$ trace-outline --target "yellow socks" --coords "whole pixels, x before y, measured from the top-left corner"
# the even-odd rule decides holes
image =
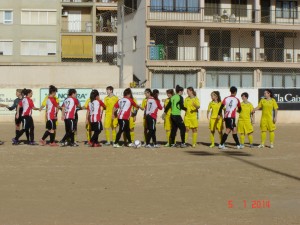
[[[250,145],[254,144],[253,143],[253,135],[251,134],[249,134],[248,137]]]
[[[211,143],[213,146],[215,142],[214,134],[212,133],[210,133],[210,137]]]
[[[197,139],[198,133],[193,133],[192,140],[192,144],[195,145],[197,144]]]
[[[106,141],[110,143],[110,131],[107,129],[105,129],[105,131]]]
[[[266,132],[261,132],[261,145],[264,145],[266,140]]]
[[[170,135],[170,131],[166,131],[167,143],[169,144]]]
[[[86,133],[87,141],[90,141],[91,139],[91,132],[90,125],[87,125],[86,128]]]
[[[274,144],[275,135],[274,131],[272,132],[270,132],[270,143],[273,144]]]
[[[188,141],[188,133],[185,133],[185,143],[189,142]]]
[[[112,141],[115,142],[116,138],[116,129],[113,129],[112,132]]]
[[[134,131],[131,131],[130,134],[132,143],[133,141],[134,143],[135,138],[135,134]]]
[[[240,144],[244,145],[245,141],[245,135],[244,134],[240,134]]]

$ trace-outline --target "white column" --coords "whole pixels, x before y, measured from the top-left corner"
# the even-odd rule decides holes
[[[254,0],[254,4],[255,16],[255,23],[260,23],[261,21],[261,9],[260,0]]]
[[[200,58],[200,61],[203,61],[204,59],[204,51],[207,51],[207,49],[204,49],[205,35],[205,30],[202,28],[201,27],[199,34],[199,51],[197,51],[201,54],[199,54]]]
[[[255,33],[255,61],[261,60],[260,59],[260,30],[256,30]]]
[[[205,4],[205,0],[199,0],[199,4],[201,17],[202,22],[204,19],[204,15],[205,17],[204,12]]]

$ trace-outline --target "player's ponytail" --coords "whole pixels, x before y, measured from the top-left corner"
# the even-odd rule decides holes
[[[156,100],[158,100],[159,90],[155,89],[154,89],[152,93],[153,98]]]
[[[99,95],[99,94],[98,90],[94,89],[93,89],[90,94],[90,101],[92,102],[97,99],[97,98]]]
[[[57,92],[57,88],[53,85],[50,85],[49,88],[49,94],[51,94],[55,92]]]
[[[69,89],[68,92],[68,96],[72,96],[72,95],[77,93],[76,89]]]
[[[124,98],[125,97],[129,95],[132,96],[132,92],[130,88],[126,88],[123,93]]]
[[[26,96],[32,92],[32,91],[33,90],[29,89],[24,88],[22,91],[22,95],[25,96]]]

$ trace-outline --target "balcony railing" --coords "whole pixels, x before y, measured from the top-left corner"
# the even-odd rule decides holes
[[[281,62],[296,63],[300,63],[300,49],[294,49],[272,48],[258,48],[258,49],[251,47],[245,48],[223,47],[194,47],[172,46],[156,45],[148,46],[148,60],[155,60],[182,61],[213,61],[236,62]]]
[[[114,53],[96,54],[96,61],[98,62],[102,62],[111,64],[116,65],[117,63],[117,54],[116,52],[112,52]]]
[[[62,3],[84,3],[93,2],[93,0],[61,0]]]
[[[165,7],[149,6],[148,8],[147,19],[151,21],[198,21],[202,22],[225,23],[250,23],[265,24],[263,23],[272,24],[300,24],[299,12],[295,9],[287,9],[265,10],[244,9],[238,8],[204,7],[206,8],[194,7],[175,8]]]
[[[114,3],[118,1],[116,0],[96,0],[96,2],[105,3]]]
[[[90,21],[63,21],[62,24],[62,32],[70,32],[89,33],[93,32],[93,23]]]

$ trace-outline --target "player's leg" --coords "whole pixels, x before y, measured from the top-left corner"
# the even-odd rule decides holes
[[[193,128],[192,131],[192,136],[193,134],[192,139],[192,147],[195,148],[197,144],[198,130],[197,128]]]
[[[257,147],[260,148],[264,148],[266,139],[266,133],[268,129],[267,121],[266,120],[262,118],[260,123],[261,135],[261,144]]]
[[[112,125],[113,121],[112,117],[107,115],[106,113],[104,121],[104,125],[105,133],[106,141],[105,145],[110,145],[111,141],[110,136],[110,129],[114,128],[113,127]]]
[[[274,148],[275,133],[274,131],[270,131],[269,133],[270,137],[270,148]]]
[[[152,136],[152,129],[153,125],[152,124],[152,120],[150,115],[147,115],[146,118],[147,136],[146,134],[146,146],[144,147],[151,147],[150,144],[150,143]]]
[[[123,132],[124,132],[125,126],[125,120],[120,119],[118,120],[119,126],[119,130],[116,136],[115,142],[114,143],[114,147],[122,147],[119,145],[119,141]]]
[[[125,125],[124,130],[126,137],[128,141],[128,145],[126,146],[131,147],[132,146],[132,142],[130,134],[130,131],[129,120],[125,120]]]
[[[118,119],[116,118],[115,117],[112,121],[112,141],[114,142],[116,138],[116,132],[117,134],[116,129],[118,125]]]
[[[87,125],[86,123],[86,134],[87,142],[88,144],[91,140],[92,131],[91,130],[91,123],[90,121]]]
[[[134,141],[135,139],[135,133],[134,132],[135,128],[135,124],[134,117],[130,117],[129,125],[130,127],[130,132],[131,140]]]
[[[180,131],[181,141],[181,147],[186,147],[185,138],[186,128],[184,124],[184,121],[183,121],[181,116],[176,116],[176,122],[178,127]]]
[[[143,120],[144,134],[144,143],[146,144],[147,135],[148,131],[147,126],[146,116],[144,116]]]
[[[176,117],[175,116],[171,116],[171,125],[172,123],[171,127],[172,125],[170,136],[169,142],[171,147],[174,146],[175,139],[178,127],[176,122],[175,119]]]
[[[248,134],[248,138],[251,149],[253,146],[253,132],[252,132]]]
[[[185,142],[183,143],[187,143],[188,141],[188,137],[191,124],[191,121],[189,117],[188,119],[186,115],[184,118],[185,131],[186,129],[185,134]]]
[[[52,121],[51,120],[47,120],[46,125],[46,130],[44,134],[40,140],[40,144],[43,146],[46,145],[46,140],[49,135],[50,137],[50,130],[51,130],[53,126],[51,125]]]
[[[235,125],[232,130],[232,135],[238,149],[243,148],[243,145],[242,147],[240,143],[239,140],[237,133],[237,129]]]

